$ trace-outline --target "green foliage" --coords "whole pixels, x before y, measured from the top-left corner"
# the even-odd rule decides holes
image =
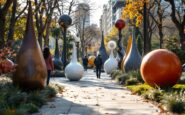
[[[112,79],[116,79],[117,77],[122,75],[123,74],[122,71],[118,70],[114,70],[111,74],[112,75],[110,75]]]
[[[185,111],[185,92],[183,91],[179,92],[181,93],[177,93],[177,92],[169,94],[164,97],[166,97],[164,101],[165,104],[168,110],[174,113],[184,113]]]
[[[159,102],[163,99],[164,91],[159,89],[153,89],[155,90],[150,90],[148,94],[149,96],[147,97],[153,101]]]
[[[140,84],[142,85],[135,85],[127,86],[127,88],[131,90],[134,94],[138,94],[141,95],[152,89],[154,89],[148,85],[144,84]]]
[[[34,113],[38,111],[39,107],[40,107],[44,104],[51,99],[51,98],[56,96],[56,92],[55,88],[49,87],[44,88],[46,89],[40,90],[39,90],[31,92],[24,92],[19,89],[20,88],[15,87],[12,83],[12,81],[8,80],[4,79],[6,80],[0,80],[0,113],[2,113],[4,115],[26,115],[30,113]]]
[[[60,30],[61,32],[60,28],[53,28],[51,31],[53,37],[58,38],[60,35]]]
[[[173,52],[178,56],[182,63],[185,63],[185,57],[184,59],[185,55],[185,52],[180,48],[178,40],[176,37],[172,37],[172,38],[167,39],[165,46],[165,48],[166,48]]]
[[[128,74],[129,77],[137,79],[138,83],[144,83],[144,82],[141,75],[139,70],[135,71],[130,71]]]
[[[125,81],[125,85],[134,85],[139,84],[139,80],[138,82],[137,78],[132,77],[126,80]]]

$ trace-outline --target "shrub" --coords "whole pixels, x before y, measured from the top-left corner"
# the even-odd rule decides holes
[[[164,104],[165,104],[168,110],[174,113],[184,113],[185,111],[185,92],[183,91],[179,92],[181,93],[174,93],[167,95],[166,96],[164,100]]]
[[[23,111],[29,113],[34,113],[38,112],[38,107],[35,105],[31,103],[27,103],[22,105],[21,105],[18,110],[21,111]]]
[[[148,85],[144,84],[141,85],[135,85],[127,86],[127,88],[131,90],[134,94],[138,94],[141,95],[152,89],[154,89]]]
[[[176,37],[172,37],[168,39],[167,38],[167,43],[165,44],[165,48],[166,48],[173,52],[178,56],[182,63],[185,63],[185,57],[184,59],[185,55],[185,52],[181,49],[179,45],[178,40]]]
[[[118,70],[115,70],[110,74],[112,75],[110,75],[112,79],[118,78],[116,77],[119,76],[122,74],[122,71]]]
[[[138,82],[137,78],[134,78],[132,77],[126,80],[125,81],[125,85],[135,85],[139,84],[139,80]]]
[[[164,92],[162,90],[158,89],[153,89],[155,90],[150,90],[149,93],[149,97],[147,97],[153,101],[160,102],[163,98],[164,93],[163,95]]]

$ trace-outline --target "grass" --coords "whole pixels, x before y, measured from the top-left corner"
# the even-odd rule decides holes
[[[64,87],[61,86],[56,84],[52,84],[49,86],[48,86],[42,90],[37,90],[29,92],[25,92],[18,88],[13,85],[11,79],[5,76],[1,76],[0,79],[0,113],[3,115],[24,115],[31,114],[37,112],[41,106],[45,104],[49,101],[54,97],[55,97],[57,92],[61,93],[64,91]]]
[[[158,87],[154,88],[144,83],[142,79],[141,75],[139,71],[132,71],[128,73],[124,73],[121,71],[115,70],[111,75],[111,77],[117,81],[122,85],[126,86],[129,90],[131,90],[133,94],[141,95],[144,98],[150,100],[154,102],[159,103],[162,105],[163,109],[165,109],[170,112],[180,114],[185,113],[185,77],[185,73],[183,73],[181,78],[178,83],[174,86],[169,88],[162,88],[162,89]]]

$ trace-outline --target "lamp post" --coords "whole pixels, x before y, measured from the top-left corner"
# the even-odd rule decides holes
[[[118,65],[121,70],[121,65],[122,59],[125,53],[125,52],[124,48],[122,44],[123,44],[122,41],[122,37],[121,30],[125,27],[125,23],[124,20],[120,19],[116,21],[115,26],[118,30],[119,32],[119,38],[117,42],[118,50],[118,52],[117,50],[120,60],[118,64]]]
[[[63,61],[64,65],[64,70],[67,64],[66,61],[66,46],[67,48],[66,43],[66,36],[67,28],[71,25],[72,21],[72,20],[69,16],[64,14],[65,15],[63,15],[59,18],[58,22],[61,27],[63,35],[63,40],[64,38],[63,43],[63,56],[64,60],[63,58],[64,63]]]

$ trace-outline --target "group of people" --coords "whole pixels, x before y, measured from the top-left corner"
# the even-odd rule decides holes
[[[95,69],[96,73],[97,78],[99,78],[100,80],[102,66],[103,64],[102,59],[100,53],[94,60],[94,64],[96,67],[96,71]],[[87,71],[88,61],[88,59],[86,55],[82,60],[83,60],[83,64],[85,71]]]
[[[51,73],[54,69],[54,65],[52,59],[52,54],[51,56],[50,49],[47,47],[45,47],[43,51],[43,54],[45,61],[47,69],[47,73],[48,73],[46,84],[49,85],[50,77],[51,77]],[[96,74],[97,78],[99,78],[100,80],[102,66],[103,64],[102,60],[101,55],[99,55],[95,58],[94,63],[96,67]],[[87,71],[88,63],[88,59],[86,55],[82,60],[83,60],[83,62],[84,70]]]

